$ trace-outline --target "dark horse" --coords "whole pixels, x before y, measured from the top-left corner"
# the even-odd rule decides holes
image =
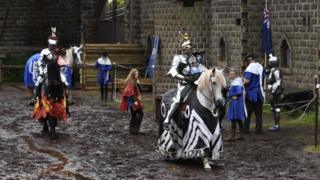
[[[43,124],[43,128],[42,133],[49,135],[50,139],[56,139],[57,135],[55,129],[58,120],[67,120],[68,114],[68,108],[67,99],[66,88],[61,79],[60,68],[57,62],[57,58],[51,60],[45,59],[48,61],[47,68],[47,74],[46,78],[41,86],[41,90],[36,96],[36,101],[33,114],[33,117]]]

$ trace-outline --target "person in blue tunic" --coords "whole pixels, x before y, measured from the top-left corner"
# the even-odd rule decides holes
[[[262,114],[264,98],[263,83],[264,74],[264,70],[263,66],[259,63],[255,61],[255,57],[254,54],[250,53],[250,54],[246,55],[244,63],[247,63],[248,65],[244,73],[244,84],[246,93],[245,95],[245,99],[247,110],[248,115],[245,121],[245,133],[249,133],[250,123],[250,119],[253,112],[255,113],[256,121],[255,133],[259,133],[258,134],[263,132],[262,127]]]
[[[34,74],[36,70],[34,69],[35,65],[33,64],[36,64],[40,56],[40,53],[36,53],[28,59],[25,66],[24,77],[24,84],[26,88],[27,88],[31,97],[33,97],[33,91],[35,87],[35,81]],[[33,102],[33,100],[30,102],[29,103]]]
[[[238,77],[235,69],[230,69],[229,71],[230,83],[230,87],[228,97],[229,105],[228,109],[227,116],[226,118],[230,121],[232,126],[230,138],[228,138],[228,141],[235,141],[236,139],[236,123],[238,123],[240,131],[240,135],[239,140],[244,140],[244,131],[243,122],[246,118],[246,110],[244,100],[244,89],[243,85],[242,78]]]
[[[95,65],[99,72],[98,73],[98,82],[100,86],[101,100],[106,100],[107,102],[108,92],[108,85],[110,81],[111,83],[111,77],[110,72],[112,68],[112,64],[110,58],[109,60],[108,54],[105,50],[101,55],[101,56],[97,61]]]

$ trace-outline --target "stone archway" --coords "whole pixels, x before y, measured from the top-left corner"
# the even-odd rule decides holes
[[[218,47],[217,57],[218,59],[218,65],[224,67],[228,65],[229,64],[228,55],[228,44],[226,38],[223,36],[221,36],[218,41],[217,47]]]
[[[278,57],[279,61],[279,65],[283,70],[284,72],[288,74],[291,73],[293,61],[293,49],[292,44],[287,35],[285,34],[283,34],[278,48],[279,48],[279,52]]]

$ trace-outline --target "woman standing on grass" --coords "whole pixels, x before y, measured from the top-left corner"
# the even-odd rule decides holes
[[[140,127],[143,117],[143,107],[144,109],[143,103],[141,99],[141,94],[140,92],[141,88],[138,79],[139,73],[137,69],[131,69],[126,79],[126,85],[123,92],[122,96],[121,105],[121,111],[126,111],[130,109],[131,115],[130,125],[130,129],[129,133],[133,135],[139,134],[139,131]]]

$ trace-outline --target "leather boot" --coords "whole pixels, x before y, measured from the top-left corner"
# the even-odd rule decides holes
[[[236,129],[231,129],[231,132],[230,137],[225,141],[235,141],[236,140],[235,136],[236,132]]]
[[[242,128],[240,128],[240,135],[238,139],[239,140],[245,140],[244,135],[244,129]]]

